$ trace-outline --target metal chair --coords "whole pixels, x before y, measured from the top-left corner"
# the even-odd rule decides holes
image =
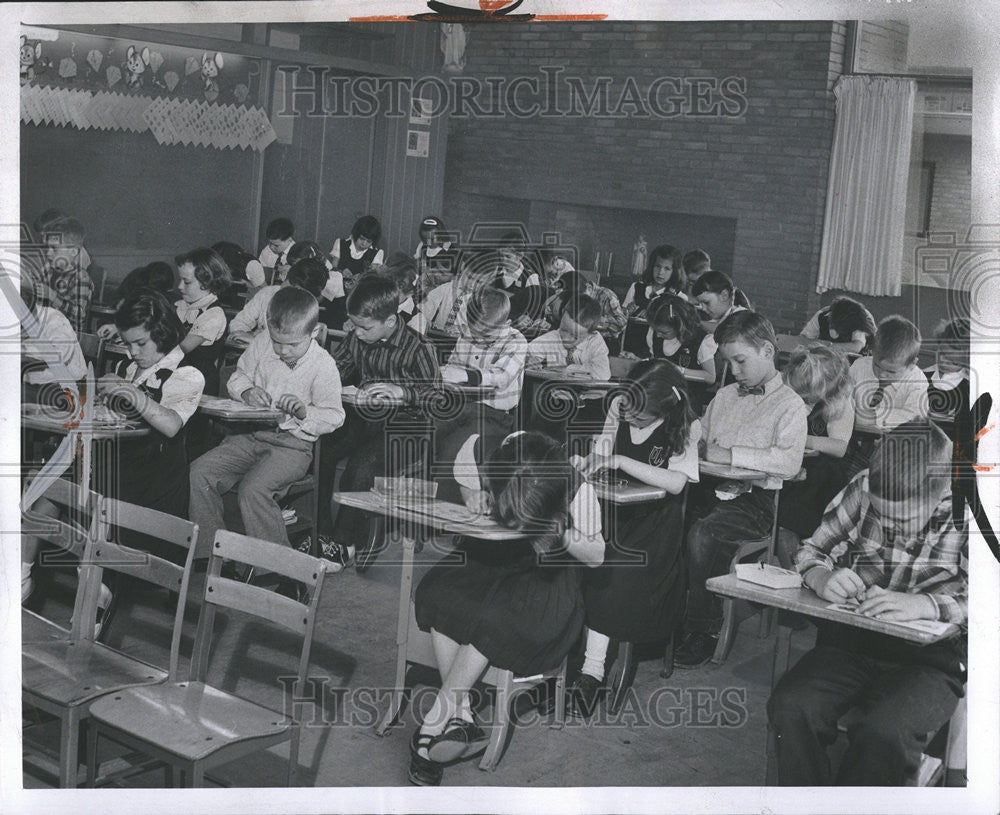
[[[78,340],[84,357],[87,362],[92,362],[96,372],[103,372],[105,360],[105,346],[103,338],[96,334],[83,332],[78,334]]]
[[[89,718],[91,705],[103,695],[132,686],[162,682],[177,673],[181,634],[188,584],[197,533],[197,525],[170,515],[105,497],[100,503],[96,532],[88,537],[81,568],[81,578],[71,637],[24,643],[22,650],[22,694],[25,706],[49,713],[60,720],[59,783],[61,787],[77,786],[78,750],[81,723]],[[108,569],[177,593],[168,669],[156,667],[95,641],[94,625],[103,573]],[[126,547],[111,538],[115,531],[130,530],[186,550],[183,566],[154,554]]]
[[[284,741],[291,741],[287,781],[290,786],[296,779],[301,723],[294,718],[294,704],[281,713],[206,683],[217,606],[259,617],[302,636],[302,641],[293,698],[300,698],[307,680],[313,632],[327,566],[326,562],[281,546],[220,529],[214,541],[196,637],[189,679],[184,682],[173,669],[166,683],[128,689],[101,698],[91,708],[92,723],[89,728],[87,786],[93,786],[97,780],[97,748],[101,735],[173,767],[173,777],[190,787],[204,786],[205,771]],[[220,576],[224,559],[274,572],[306,585],[309,602],[299,602],[263,588]]]

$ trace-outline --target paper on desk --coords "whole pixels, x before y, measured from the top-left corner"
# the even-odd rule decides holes
[[[417,497],[408,500],[401,496],[395,499],[396,506],[439,520],[481,526],[492,526],[496,523],[492,518],[474,512],[463,505]]]
[[[882,620],[876,616],[870,619],[875,619],[914,630],[921,631],[935,635],[940,635],[947,631],[951,624],[940,621],[922,619],[905,621],[891,620]],[[858,603],[831,603],[826,607],[829,609],[843,611],[861,616],[858,610]]]
[[[800,587],[802,583],[800,575],[796,572],[765,563],[736,564],[736,575],[738,579],[754,583],[775,589],[791,589]]]

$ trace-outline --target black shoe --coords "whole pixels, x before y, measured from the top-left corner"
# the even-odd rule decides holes
[[[579,719],[588,720],[595,712],[604,688],[603,682],[590,675],[581,673],[567,689],[567,698],[566,711],[567,715]]]
[[[693,632],[687,634],[674,652],[673,664],[676,668],[691,669],[699,667],[707,663],[714,655],[718,641],[717,635],[698,632]]]
[[[410,745],[410,762],[408,770],[408,779],[411,784],[422,786],[439,786],[443,777],[443,769],[442,765],[419,755],[419,748],[428,749],[433,737],[420,733],[418,729],[413,735]]]

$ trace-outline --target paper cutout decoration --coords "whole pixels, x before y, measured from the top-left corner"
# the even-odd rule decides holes
[[[180,79],[177,73],[173,71],[168,71],[164,74],[163,81],[168,91],[173,92],[179,83]]]
[[[65,78],[75,77],[77,74],[77,64],[73,59],[66,57],[60,61],[58,72],[60,77]]]
[[[238,83],[233,90],[233,96],[237,103],[241,105],[245,102],[249,94],[249,88],[244,83]]]
[[[154,74],[158,72],[164,61],[163,55],[159,51],[154,51],[149,54],[149,66],[152,70]]]
[[[100,71],[101,66],[103,62],[103,55],[98,49],[94,49],[89,51],[86,58],[88,64],[95,73]]]
[[[122,74],[119,67],[113,65],[108,67],[106,74],[109,88],[114,87],[122,78]]]
[[[185,62],[185,76],[200,72],[201,66],[199,60],[192,56],[188,56]]]

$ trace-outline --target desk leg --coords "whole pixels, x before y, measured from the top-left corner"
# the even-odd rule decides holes
[[[772,668],[771,688],[772,692],[783,674],[787,671],[790,657],[790,643],[793,629],[789,626],[779,624],[776,632]],[[777,734],[768,721],[767,728],[765,786],[774,786],[778,783],[776,750],[777,746]]]
[[[389,706],[384,716],[376,728],[376,734],[381,736],[386,734],[393,725],[397,723],[402,707],[405,691],[407,656],[408,630],[413,577],[413,563],[415,542],[413,538],[400,533],[403,554],[400,581],[399,604],[397,623],[397,654],[395,683],[391,696]]]

